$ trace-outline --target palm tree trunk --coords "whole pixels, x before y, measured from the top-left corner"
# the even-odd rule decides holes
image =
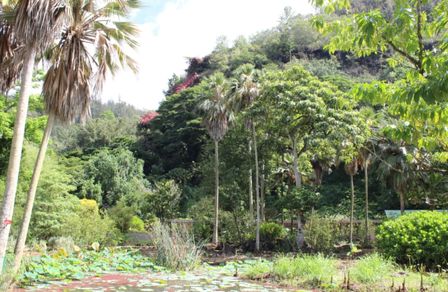
[[[48,118],[47,124],[35,164],[30,186],[28,193],[26,205],[21,226],[15,248],[15,254],[14,267],[13,271],[15,274],[19,270],[23,254],[28,233],[29,226],[31,217],[36,194],[37,188],[45,157],[52,129],[54,125],[55,119],[54,115],[50,114]]]
[[[250,215],[253,220],[254,209],[253,202],[254,202],[253,195],[253,178],[252,167],[250,167],[249,172],[249,205]],[[249,155],[251,155],[252,151],[252,142],[249,138],[248,147]]]
[[[253,142],[254,146],[255,164],[255,184],[256,184],[255,188],[256,192],[255,191],[256,197],[256,250],[259,251],[260,249],[260,198],[259,177],[259,170],[258,157],[257,142],[256,135],[255,126],[253,123],[252,128]]]
[[[365,183],[365,233],[366,231],[365,239],[365,243],[368,244],[369,242],[369,220],[368,216],[369,208],[369,200],[368,175],[368,160],[366,160],[365,163],[364,167]]]
[[[299,171],[298,164],[298,160],[297,147],[295,139],[295,137],[291,136],[290,136],[292,143],[292,147],[293,147],[292,151],[293,155],[293,164],[294,172],[296,187],[299,188],[301,187],[302,183],[301,175]]]
[[[400,203],[400,209],[401,215],[403,215],[405,210],[405,202],[404,193],[403,191],[399,191]]]
[[[265,166],[264,161],[262,161],[262,165],[260,181],[260,193],[261,207],[260,205],[261,211],[261,221],[264,222],[265,220]]]
[[[4,197],[0,217],[0,275],[2,272],[3,267],[12,220],[18,181],[25,129],[30,93],[31,93],[32,77],[35,60],[35,49],[28,49],[30,50],[26,53],[21,78],[21,87],[14,127],[14,133],[12,141],[8,167]]]
[[[354,198],[355,200],[354,193],[354,176],[352,175],[350,175],[351,185],[351,206],[350,223],[350,245],[354,244],[353,243],[353,230],[354,212]]]
[[[219,218],[219,166],[219,144],[218,140],[214,140],[215,148],[215,205],[214,224],[213,239],[213,243],[218,246],[219,240],[218,234]]]

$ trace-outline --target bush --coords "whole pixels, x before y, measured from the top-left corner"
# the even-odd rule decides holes
[[[143,231],[145,230],[145,226],[144,221],[137,216],[133,216],[131,219],[130,223],[129,230],[134,231]]]
[[[385,278],[393,273],[394,269],[394,264],[389,260],[375,253],[370,255],[365,256],[358,260],[354,266],[350,270],[350,274],[352,278],[356,281],[360,283],[367,284],[378,282]]]
[[[74,252],[77,248],[72,238],[70,237],[58,237],[54,238],[50,238],[48,241],[48,246],[52,249],[56,251],[60,250],[64,250],[67,254],[70,254]]]
[[[399,263],[422,264],[429,268],[433,268],[438,265],[443,266],[447,266],[448,262],[448,214],[439,212],[423,211],[403,215],[396,219],[385,222],[379,227],[377,235],[377,244],[380,251],[386,255],[395,258]]]
[[[104,245],[112,245],[118,243],[121,239],[121,235],[115,226],[115,222],[111,218],[106,215],[101,215],[98,210],[98,206],[94,200],[80,200],[80,204],[73,215],[67,217],[63,225],[61,236],[70,237],[79,245],[89,245],[96,241]]]
[[[270,250],[273,249],[279,248],[280,243],[287,238],[288,234],[288,233],[285,227],[281,225],[274,222],[265,222],[260,225],[260,240],[263,247]]]
[[[337,245],[349,241],[349,224],[344,223],[348,221],[348,219],[341,216],[322,216],[316,213],[312,213],[309,217],[304,225],[303,229],[305,241],[309,248],[316,252],[329,253],[334,252]],[[364,222],[354,226],[354,235],[353,233],[354,242],[364,243],[365,235],[365,226]],[[376,227],[372,224],[369,224],[369,232],[372,234]],[[370,237],[374,237],[371,234]]]

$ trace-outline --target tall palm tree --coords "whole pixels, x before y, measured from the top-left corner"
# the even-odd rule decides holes
[[[71,122],[78,118],[85,119],[90,111],[90,102],[93,97],[98,95],[108,72],[115,73],[118,68],[127,67],[136,70],[135,62],[123,52],[123,47],[128,46],[135,49],[137,43],[134,37],[138,31],[132,23],[115,20],[115,16],[125,16],[131,9],[138,7],[138,1],[127,1],[121,0],[103,2],[99,1],[71,0],[67,4],[62,33],[56,47],[51,53],[51,65],[44,80],[43,89],[43,94],[48,117],[47,124],[34,168],[27,199],[24,215],[15,249],[15,255],[14,272],[19,269],[24,249],[38,184],[51,132],[56,120],[66,123]]]
[[[26,117],[27,117],[29,98],[31,89],[33,69],[37,52],[44,50],[51,43],[65,8],[61,6],[62,0],[20,0],[18,1],[7,1],[12,7],[7,16],[3,7],[1,17],[3,20],[10,16],[7,30],[0,30],[0,34],[2,34],[0,47],[4,47],[1,53],[6,55],[0,55],[1,67],[6,65],[10,68],[17,67],[8,73],[10,78],[14,79],[16,73],[21,72],[21,86],[19,97],[9,160],[4,197],[0,214],[0,273],[1,273],[6,252],[6,248],[11,226],[18,181],[21,156],[24,138]],[[1,4],[8,4],[5,0]],[[11,85],[13,82],[7,82]]]
[[[350,224],[350,245],[353,245],[353,231],[354,211],[355,200],[354,179],[354,175],[356,175],[358,171],[358,163],[357,159],[353,159],[352,161],[346,164],[345,165],[345,169],[346,173],[350,176],[351,188],[351,203]]]
[[[236,111],[241,111],[247,109],[252,106],[252,105],[260,93],[259,85],[256,80],[257,71],[252,64],[245,64],[236,69],[236,78],[233,83],[233,103]],[[256,199],[255,197],[256,209],[256,250],[259,250],[260,246],[260,237],[259,233],[261,216],[260,211],[261,208],[260,203],[260,173],[258,159],[256,128],[255,123],[251,117],[245,119],[246,128],[250,131],[248,142],[248,150],[251,155],[252,151],[252,144],[254,149],[255,173],[255,191]],[[253,206],[252,169],[251,167],[248,174],[249,180],[249,208],[251,216],[253,216]]]
[[[365,145],[365,146],[361,148],[359,157],[360,163],[361,164],[364,171],[365,195],[365,233],[366,231],[365,238],[365,243],[368,244],[369,242],[369,220],[368,216],[369,210],[369,189],[368,185],[369,183],[368,174],[368,170],[371,160],[371,153],[367,145]]]
[[[229,91],[230,86],[224,75],[221,73],[216,73],[208,78],[206,85],[210,92],[207,98],[199,106],[204,113],[204,117],[203,121],[208,133],[214,142],[215,154],[214,172],[215,174],[215,196],[214,217],[213,244],[218,245],[219,243],[218,229],[219,223],[219,141],[221,141],[227,132],[229,127],[229,123],[233,118],[232,112],[230,108]]]
[[[404,214],[406,202],[406,193],[413,180],[412,161],[408,161],[407,157],[407,149],[394,144],[386,143],[379,144],[379,157],[376,158],[379,162],[377,170],[379,180],[383,182],[387,186],[391,186],[399,196],[401,214]]]

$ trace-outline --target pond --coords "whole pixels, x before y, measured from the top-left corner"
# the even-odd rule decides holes
[[[89,277],[80,281],[62,282],[54,282],[25,289],[15,290],[16,291],[89,291],[127,291],[131,292],[148,291],[160,292],[165,291],[255,291],[292,291],[292,290],[265,283],[259,283],[239,278],[229,274],[229,270],[211,267],[207,268],[202,268],[194,272],[178,272],[174,273],[166,272],[155,272],[136,274],[113,273]]]

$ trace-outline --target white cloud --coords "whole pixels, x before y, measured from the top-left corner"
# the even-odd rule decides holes
[[[121,100],[141,108],[150,109],[157,109],[159,103],[163,98],[163,92],[166,88],[168,80],[173,73],[182,74],[187,66],[185,57],[201,57],[211,52],[215,46],[217,37],[225,35],[230,41],[241,35],[249,36],[263,30],[275,26],[283,12],[284,7],[291,6],[296,13],[307,14],[313,12],[308,0],[177,0],[166,4],[154,21],[141,25],[140,46],[136,55],[140,70],[137,75],[127,72],[119,73],[114,79],[107,82],[103,94],[103,99]]]

